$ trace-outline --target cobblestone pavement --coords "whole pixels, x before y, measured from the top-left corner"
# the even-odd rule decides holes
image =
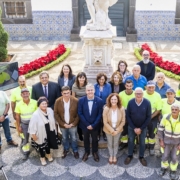
[[[148,151],[144,152],[148,163],[148,167],[143,167],[138,160],[138,154],[135,154],[131,164],[127,166],[124,165],[124,160],[127,155],[127,149],[118,152],[118,161],[117,165],[108,165],[108,153],[107,149],[99,149],[100,162],[96,163],[91,155],[87,162],[82,162],[81,158],[83,154],[83,148],[79,148],[80,159],[76,160],[71,153],[64,159],[61,158],[63,150],[63,146],[59,146],[59,150],[53,151],[54,161],[48,164],[44,167],[41,166],[38,154],[32,149],[29,159],[27,161],[23,161],[19,148],[9,147],[6,143],[3,132],[1,130],[3,146],[2,147],[2,153],[0,159],[0,164],[4,165],[4,169],[7,175],[9,180],[35,180],[33,179],[42,180],[53,180],[57,179],[64,180],[104,180],[109,179],[114,180],[119,179],[124,180],[145,179],[150,180],[154,179],[158,180],[163,179],[169,179],[168,173],[162,178],[158,176],[158,171],[160,167],[160,161],[158,143],[156,146],[156,156],[150,156]],[[63,43],[72,49],[70,56],[63,62],[49,70],[50,76],[50,80],[56,82],[62,66],[63,64],[67,63],[71,65],[74,73],[75,74],[83,70],[84,62],[84,58],[82,52],[81,53],[82,42],[33,42],[30,41],[26,42],[9,42],[8,47],[9,53],[17,55],[13,61],[18,61],[19,65],[33,60],[46,54],[50,50],[55,48],[59,43]],[[115,70],[120,59],[126,60],[131,71],[133,65],[137,63],[137,60],[134,55],[133,52],[134,47],[139,47],[142,43],[127,43],[117,39],[114,42],[115,52],[112,65]],[[173,43],[149,42],[150,47],[160,54],[166,59],[180,63],[180,43]],[[169,83],[176,91],[179,82],[169,78],[166,78],[166,82]],[[32,77],[27,80],[27,85],[32,85],[39,81],[38,75]],[[20,140],[14,129],[11,129],[13,139],[17,141],[20,145]],[[13,126],[13,120],[12,115],[10,112],[11,125]],[[1,171],[0,173],[0,180],[4,178]],[[10,97],[11,90],[7,91],[7,93]]]

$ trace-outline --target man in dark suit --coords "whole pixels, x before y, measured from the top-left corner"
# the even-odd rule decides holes
[[[101,99],[95,96],[94,95],[95,92],[94,87],[92,84],[88,84],[86,87],[86,92],[87,96],[85,96],[79,99],[78,108],[78,113],[80,120],[79,127],[82,129],[84,137],[84,142],[85,152],[83,156],[82,160],[85,161],[87,160],[90,153],[90,134],[92,138],[92,153],[95,161],[97,162],[99,161],[98,150],[98,131],[100,127],[100,122],[102,117],[103,103]]]
[[[54,104],[56,100],[56,99],[60,97],[60,89],[58,84],[54,82],[49,81],[49,76],[48,72],[44,71],[42,72],[41,72],[39,76],[40,80],[40,82],[35,84],[35,85],[32,86],[32,99],[38,100],[40,98],[38,97],[45,96],[48,100],[48,107],[52,107],[50,108],[54,109]]]
[[[147,80],[148,81],[153,80],[155,76],[155,64],[153,62],[149,60],[150,55],[148,51],[146,49],[144,52],[143,50],[142,57],[143,55],[143,60],[137,63],[141,68],[141,75],[145,76]]]

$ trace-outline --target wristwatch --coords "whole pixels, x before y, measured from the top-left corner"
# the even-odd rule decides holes
[[[9,114],[3,114],[4,118]]]

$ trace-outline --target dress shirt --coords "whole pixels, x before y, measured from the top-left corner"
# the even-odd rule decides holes
[[[138,104],[135,98],[135,104],[136,102],[137,106],[140,106],[142,104],[143,100],[142,98],[142,101],[139,103]]]
[[[68,79],[64,78],[64,86],[68,86]]]
[[[91,115],[92,108],[93,104],[93,100],[95,99],[88,99],[89,114]]]
[[[66,123],[69,124],[70,116],[69,110],[70,106],[70,100],[67,102],[64,101],[64,100],[63,98],[64,105],[64,118]]]
[[[112,115],[111,119],[112,123],[112,127],[115,129],[116,128],[117,120],[117,108],[114,112],[112,109]]]

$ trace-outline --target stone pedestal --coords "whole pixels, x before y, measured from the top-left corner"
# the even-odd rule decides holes
[[[93,31],[87,30],[86,26],[82,26],[81,29],[80,33],[80,37],[84,42],[84,44],[82,50],[85,57],[85,66],[83,71],[87,74],[88,82],[95,83],[97,74],[101,72],[105,73],[107,75],[108,79],[110,78],[113,72],[113,67],[112,69],[111,61],[113,57],[114,51],[113,43],[112,41],[114,37],[117,37],[116,28],[117,27],[111,26],[110,30],[102,31]]]

